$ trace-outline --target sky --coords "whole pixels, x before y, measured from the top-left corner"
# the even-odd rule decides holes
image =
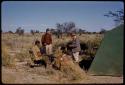
[[[25,30],[25,32],[30,32],[31,29],[42,31],[44,32],[46,29],[47,28],[56,28],[56,23],[60,23],[69,22],[71,21],[75,23],[77,28],[81,28],[84,30],[91,32],[97,32],[101,30],[102,28],[108,30],[113,29],[111,28],[115,27],[115,24],[112,18],[108,18],[103,15],[109,12],[107,11],[116,11],[122,9],[124,9],[124,3],[119,1],[3,1],[2,4],[1,11],[2,17],[1,19],[2,31],[6,32],[10,30],[14,32],[15,32],[18,27],[23,27],[21,28]]]

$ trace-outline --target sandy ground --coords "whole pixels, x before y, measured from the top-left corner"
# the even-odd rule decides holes
[[[19,64],[15,67],[11,68],[10,67],[6,67],[2,66],[2,83],[7,84],[34,84],[32,83],[37,84],[47,84],[45,83],[51,84],[70,83],[75,83],[86,84],[90,84],[91,82],[91,84],[95,83],[93,84],[98,83],[96,84],[101,83],[123,83],[123,77],[119,77],[105,76],[95,76],[89,75],[87,74],[85,79],[81,80],[79,80],[72,82],[59,82],[58,77],[56,79],[56,74],[53,78],[50,73],[47,73],[47,69],[46,69],[43,67],[28,68],[28,67],[20,63],[17,63]]]

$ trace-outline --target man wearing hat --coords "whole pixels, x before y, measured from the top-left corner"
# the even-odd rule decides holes
[[[51,55],[52,53],[52,36],[49,29],[46,29],[46,32],[42,37],[41,41],[43,46],[45,46],[46,52],[47,55]]]
[[[72,48],[72,52],[73,58],[75,61],[75,62],[79,62],[79,53],[81,49],[80,44],[80,42],[75,33],[73,33],[71,34],[72,42],[72,43],[68,46]]]

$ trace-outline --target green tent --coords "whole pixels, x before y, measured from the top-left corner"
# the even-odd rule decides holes
[[[111,30],[106,32],[103,39],[101,43],[101,45],[97,52],[95,57],[90,67],[89,72],[90,74],[99,75],[112,75],[114,76],[119,75],[123,75],[123,40],[124,36],[123,38],[124,28],[123,29],[124,25],[121,25]]]

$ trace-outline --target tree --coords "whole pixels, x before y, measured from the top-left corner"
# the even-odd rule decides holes
[[[70,22],[68,23],[66,28],[67,32],[71,32],[75,30],[75,23],[74,22]]]
[[[103,16],[110,17],[114,18],[114,22],[115,20],[116,25],[123,24],[124,22],[124,10],[122,9],[119,10],[114,12],[110,11],[106,14]]]
[[[63,28],[62,30],[62,24],[58,23],[56,24],[57,30],[57,32],[60,32],[58,33],[62,32]]]
[[[56,29],[51,28],[50,30],[52,34],[56,34]]]
[[[9,31],[7,32],[13,34],[13,32],[11,31]]]
[[[33,36],[35,33],[40,33],[39,30],[35,30],[31,29],[30,32]]]
[[[100,32],[100,34],[102,34],[106,32],[106,30],[102,28]]]
[[[31,28],[30,32],[33,36],[35,34],[35,30],[32,30]]]
[[[79,31],[80,35],[81,33],[85,33],[87,31],[80,28]]]
[[[65,22],[61,24],[59,23],[56,24],[56,25],[58,32],[63,32],[67,33],[75,30],[76,28],[75,27],[75,23],[73,22]]]
[[[57,30],[58,31],[54,34],[56,34],[58,38],[62,37],[63,25],[59,23],[56,24]]]
[[[17,28],[15,33],[20,34],[18,35],[23,35],[24,33],[24,29],[23,29],[20,27]]]
[[[40,33],[39,30],[36,30],[35,33]]]

